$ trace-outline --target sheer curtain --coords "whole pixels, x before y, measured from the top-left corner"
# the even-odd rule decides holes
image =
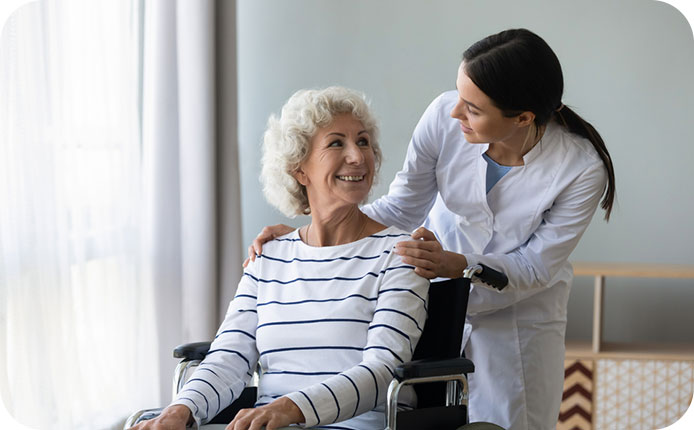
[[[217,306],[221,290],[219,279],[220,255],[226,247],[240,248],[238,243],[229,244],[225,239],[222,222],[236,223],[240,215],[226,212],[227,220],[218,215],[219,200],[227,198],[217,166],[217,157],[226,153],[217,147],[216,120],[215,0],[147,0],[145,4],[144,32],[143,127],[143,163],[146,218],[144,236],[145,250],[151,261],[149,276],[155,287],[161,383],[160,390],[163,405],[171,400],[170,378],[176,363],[171,357],[172,348],[181,343],[211,339],[221,320]],[[227,165],[232,177],[239,178],[234,165]],[[241,258],[238,252],[231,263],[240,268]],[[232,194],[227,199],[238,205],[238,193]]]
[[[239,180],[236,147],[235,3],[210,0],[45,0],[27,5],[14,14],[0,36],[0,400],[0,419],[4,406],[18,421],[36,428],[89,429],[115,428],[133,410],[166,405],[171,399],[172,347],[183,342],[211,339],[240,277],[244,250],[240,240]]]
[[[46,0],[22,6],[7,22],[0,37],[0,391],[5,408],[21,423],[38,429],[112,429],[129,411],[160,402],[157,346],[155,332],[154,291],[146,270],[148,257],[140,252],[142,229],[142,174],[140,129],[141,9],[140,1]]]

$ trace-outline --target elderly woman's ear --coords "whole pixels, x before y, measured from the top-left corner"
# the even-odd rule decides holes
[[[298,170],[293,173],[293,177],[303,186],[307,186],[309,182],[308,176],[305,174],[301,168],[298,169]]]

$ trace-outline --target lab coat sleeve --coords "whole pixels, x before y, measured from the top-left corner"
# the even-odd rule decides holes
[[[362,360],[359,364],[323,381],[287,395],[302,411],[306,420],[305,427],[330,424],[348,419],[376,408],[384,403],[386,399],[387,388],[392,379],[397,366],[410,360],[416,345],[421,335],[427,315],[426,304],[428,299],[429,281],[415,274],[413,267],[403,265],[401,257],[391,253],[391,258],[380,286],[375,312],[369,326],[366,346],[364,347]]]
[[[250,262],[238,286],[236,295],[230,303],[224,320],[217,333],[205,358],[181,390],[172,404],[183,404],[191,410],[198,425],[206,423],[238,398],[251,378],[258,359],[258,353],[255,340],[257,324],[257,285],[252,274],[256,262]]]
[[[469,265],[481,263],[502,271],[509,277],[509,286],[500,292],[479,284],[472,285],[482,295],[496,295],[496,299],[484,300],[475,304],[469,314],[478,314],[504,308],[527,298],[553,285],[553,279],[568,263],[568,259],[590,222],[596,210],[607,181],[606,169],[599,159],[592,164],[560,193],[549,210],[545,212],[541,223],[525,244],[506,254],[464,254]],[[497,296],[500,294],[506,296],[504,300]]]
[[[407,231],[412,231],[422,224],[434,203],[438,192],[436,169],[442,138],[440,134],[439,120],[441,97],[437,97],[428,107],[418,122],[407,150],[407,154],[403,167],[397,174],[389,188],[388,194],[368,205],[362,207],[362,211],[370,217],[387,226],[396,226]]]

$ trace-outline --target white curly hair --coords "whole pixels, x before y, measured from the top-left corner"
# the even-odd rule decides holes
[[[293,176],[310,152],[312,138],[318,129],[328,126],[336,115],[349,113],[361,122],[370,137],[370,144],[374,152],[375,166],[374,182],[381,163],[382,155],[378,141],[378,128],[364,93],[338,86],[332,86],[324,89],[300,90],[293,94],[282,108],[280,118],[273,114],[269,118],[263,141],[262,169],[260,178],[263,185],[263,191],[267,201],[288,217],[293,218],[297,215],[310,215],[310,209],[305,187],[298,182]]]

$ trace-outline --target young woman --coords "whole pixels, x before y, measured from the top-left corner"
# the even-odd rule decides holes
[[[564,345],[568,297],[573,274],[568,259],[591,220],[601,198],[606,220],[611,213],[615,192],[614,170],[606,146],[596,130],[562,102],[563,78],[558,58],[542,38],[525,29],[512,29],[486,37],[465,50],[457,75],[456,90],[439,95],[426,109],[414,132],[402,170],[396,176],[387,194],[361,210],[379,222],[412,231],[412,240],[399,243],[396,248],[405,263],[417,266],[416,272],[426,277],[459,277],[465,267],[480,262],[508,274],[509,286],[500,293],[476,284],[471,289],[464,339],[465,354],[475,362],[476,370],[470,377],[470,421],[489,421],[511,430],[555,429],[562,397]],[[264,241],[284,232],[284,227],[276,226],[264,229],[248,250],[251,260]]]

